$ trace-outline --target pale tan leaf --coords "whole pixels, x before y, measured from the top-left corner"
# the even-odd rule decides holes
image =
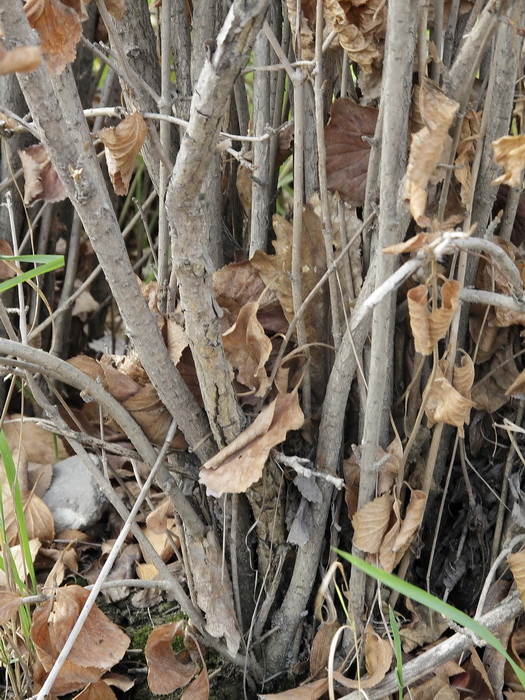
[[[116,127],[108,127],[99,131],[97,135],[104,144],[109,174],[116,194],[121,195],[127,194],[136,163],[136,158],[144,142],[147,132],[147,125],[143,118],[137,111],[127,117]]]
[[[47,505],[36,495],[29,493],[23,496],[23,503],[25,523],[28,537],[31,539],[38,539],[42,542],[51,543],[55,536],[55,529],[53,517]]]
[[[260,700],[318,700],[324,696],[328,689],[328,678],[323,678],[318,680],[305,683],[305,684],[294,689],[284,691],[270,694],[266,693],[259,695]]]
[[[453,372],[453,386],[461,395],[468,399],[471,399],[471,391],[475,375],[474,363],[469,355],[463,352],[460,367],[455,366]]]
[[[0,75],[5,75],[17,72],[29,72],[37,68],[41,62],[42,58],[42,51],[40,46],[25,46],[17,47],[8,51],[0,43]]]
[[[431,355],[435,344],[446,335],[453,317],[459,307],[460,284],[454,280],[446,280],[441,287],[441,306],[429,313],[427,307],[428,291],[426,285],[420,285],[410,290],[407,294],[410,322],[416,351],[424,355]]]
[[[27,577],[27,571],[25,555],[20,545],[16,545],[9,548],[9,551],[12,565],[16,570],[21,580],[25,581]],[[29,540],[29,549],[32,562],[34,561],[41,547],[41,542],[37,539]],[[7,587],[8,583],[6,575],[4,570],[0,570],[0,587]],[[3,557],[7,557],[5,553]]]
[[[264,366],[269,359],[272,348],[272,344],[257,317],[258,309],[258,301],[253,301],[245,304],[240,310],[235,324],[222,335],[226,355],[233,368],[237,370],[237,380],[254,392],[255,396],[264,396],[271,384]]]
[[[43,144],[36,144],[29,147],[19,153],[24,173],[25,184],[24,189],[24,203],[29,205],[39,200],[54,202],[62,201],[67,196],[65,190],[47,153]]]
[[[459,103],[448,98],[433,81],[424,78],[420,93],[420,102],[421,114],[426,126],[412,136],[406,179],[406,191],[405,195],[409,202],[411,214],[418,225],[422,227],[429,227],[430,221],[425,214],[427,198],[427,187],[435,169],[443,155],[443,150],[448,138],[448,131],[459,108]]]
[[[379,548],[378,556],[381,567],[388,572],[392,572],[396,564],[396,554],[393,550],[393,545],[400,531],[401,525],[401,503],[398,498],[394,498],[391,516],[389,522],[389,528],[385,533]]]
[[[454,176],[460,184],[460,195],[461,201],[467,209],[471,206],[472,198],[473,194],[472,189],[472,165],[476,152],[481,124],[481,117],[482,113],[469,110],[463,119],[460,134],[460,138],[454,163],[455,167],[454,172]]]
[[[525,398],[525,370],[522,370],[506,390],[505,393],[508,396],[513,396],[517,398]]]
[[[143,528],[143,533],[157,552],[165,563],[174,557],[174,547],[178,548],[181,544],[175,528],[175,522],[173,518],[167,518],[166,527],[163,531],[158,533],[151,530],[147,527]],[[141,547],[143,556],[146,563],[151,563],[151,557],[146,549]]]
[[[371,688],[378,684],[384,677],[389,670],[392,661],[393,651],[389,641],[386,639],[381,639],[369,624],[365,633],[365,644],[364,648],[367,677],[362,678],[355,680],[345,677],[342,673],[334,672],[334,678],[345,687],[352,688]]]
[[[206,630],[212,637],[219,638],[224,636],[228,649],[231,654],[237,653],[241,640],[241,635],[236,617],[233,599],[233,591],[229,576],[224,573],[221,548],[217,542],[214,532],[210,530],[202,540],[193,540],[188,543],[188,554],[196,592],[198,605],[205,614],[206,620]]]
[[[505,169],[505,173],[492,182],[493,185],[500,184],[506,184],[512,187],[520,185],[522,172],[525,165],[525,135],[521,134],[516,136],[505,136],[493,142],[494,160],[496,164],[501,166]]]
[[[117,700],[114,693],[108,685],[108,684],[101,680],[94,683],[90,683],[86,688],[71,700]]]
[[[425,606],[406,598],[406,606],[412,613],[412,621],[406,626],[399,630],[402,641],[403,650],[408,653],[420,646],[435,642],[443,633],[448,628],[449,624],[439,613],[433,611]]]
[[[388,537],[389,533],[385,536],[379,552],[380,563],[386,571],[391,572],[399,563],[411,544],[420,526],[424,513],[426,501],[426,495],[423,491],[412,490],[410,501],[407,507],[404,519],[398,521],[398,527],[392,533],[392,537]]]
[[[9,621],[17,611],[22,604],[22,599],[19,593],[4,589],[0,591],[0,625],[2,625]]]
[[[156,567],[152,564],[141,564],[136,565],[136,573],[139,579],[144,580],[156,580],[158,576],[158,571]]]
[[[428,300],[428,290],[426,285],[420,285],[409,290],[407,294],[408,308],[411,328],[414,339],[415,350],[423,355],[428,355],[432,353],[433,347],[430,339],[429,314],[427,306]]]
[[[146,644],[145,653],[148,669],[148,685],[153,694],[166,694],[185,686],[197,674],[198,668],[186,652],[175,653],[172,648],[171,643],[175,636],[184,636],[185,621],[179,620],[155,628],[150,635]]]
[[[440,237],[440,234],[435,234],[420,232],[402,243],[394,244],[383,249],[384,253],[392,254],[396,255],[420,250]]]
[[[457,689],[452,687],[448,678],[441,676],[433,676],[414,688],[411,688],[412,700],[457,700],[461,697]]]
[[[125,0],[104,0],[109,13],[118,21],[120,21],[123,19],[125,8]]]
[[[461,395],[450,383],[445,377],[439,368],[430,387],[427,385],[428,396],[425,411],[427,418],[429,427],[431,427],[436,423],[442,422],[456,427],[460,436],[464,437],[464,425],[470,423],[470,411],[474,404],[471,400]]]
[[[150,531],[157,534],[163,534],[168,527],[168,520],[170,515],[173,516],[173,507],[169,498],[166,498],[146,517],[146,524]]]
[[[72,62],[76,56],[76,46],[82,34],[81,20],[77,12],[58,0],[29,0],[23,7],[30,25],[37,31],[40,37],[41,46],[48,70],[53,74],[60,74],[68,63]]]
[[[286,0],[287,12],[292,33],[293,43],[295,48],[299,44],[302,58],[308,60],[313,59],[314,55],[314,46],[315,34],[314,30],[315,24],[315,7],[313,13],[306,2],[301,2],[299,7],[302,11],[299,20],[299,38],[297,35],[297,13],[298,5],[297,0]]]
[[[288,431],[300,429],[304,422],[304,416],[300,407],[297,392],[295,391],[290,394],[280,394],[267,406],[262,410],[253,423],[234,440],[211,459],[204,464],[200,471],[200,482],[206,485],[208,493],[219,496],[225,493],[242,493],[261,478],[265,463],[272,448],[284,441]]]
[[[525,605],[525,551],[520,551],[507,555],[507,562],[510,568],[520,594],[520,601]]]
[[[390,494],[384,494],[366,504],[356,512],[352,519],[352,523],[354,530],[353,544],[360,549],[365,552],[373,554],[378,552],[384,535],[388,527],[392,510],[393,499]]]
[[[175,366],[177,366],[181,358],[183,352],[189,343],[186,331],[179,323],[169,317],[166,324],[167,338],[166,343],[170,357]]]

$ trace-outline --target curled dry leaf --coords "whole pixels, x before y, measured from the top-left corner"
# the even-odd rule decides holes
[[[94,683],[90,683],[87,687],[71,700],[117,700],[114,693],[107,683],[101,680]]]
[[[8,590],[0,590],[0,625],[2,625],[9,621],[17,611],[22,604],[22,599],[19,593]]]
[[[389,641],[386,639],[381,639],[369,624],[365,632],[365,643],[364,647],[365,659],[365,664],[368,677],[362,677],[356,680],[350,679],[338,672],[334,672],[334,678],[345,687],[352,688],[371,688],[378,684],[384,677],[389,670],[392,661],[393,651]]]
[[[428,397],[426,402],[425,411],[428,422],[428,427],[432,427],[436,423],[442,422],[456,427],[460,436],[464,438],[464,425],[470,423],[470,412],[474,404],[471,400],[457,391],[446,378],[443,373],[442,369],[438,366],[434,379],[430,378],[431,384],[426,387],[425,392],[428,392]],[[470,397],[470,387],[468,393]]]
[[[400,520],[396,512],[396,524],[386,535],[381,545],[379,552],[379,558],[381,565],[386,571],[391,572],[398,565],[405,553],[409,548],[413,541],[415,536],[419,529],[424,513],[426,501],[426,493],[414,489],[411,493],[410,501],[407,507],[404,519]]]
[[[144,142],[147,132],[147,125],[143,118],[137,111],[127,117],[116,127],[108,127],[99,131],[97,135],[104,144],[109,174],[116,194],[121,195],[126,195],[128,191],[130,182],[135,168],[136,158]]]
[[[52,74],[61,74],[67,64],[72,62],[76,56],[76,46],[82,34],[81,18],[78,13],[58,0],[28,0],[24,7],[25,13],[31,27],[37,31],[40,37],[41,46],[48,70]]]
[[[156,627],[151,633],[146,644],[145,653],[148,669],[148,684],[152,693],[159,694],[167,694],[187,685],[199,670],[186,651],[175,653],[171,645],[175,636],[184,636],[185,621],[179,620],[174,622]]]
[[[0,75],[5,75],[17,72],[29,72],[37,68],[42,59],[42,51],[40,46],[21,46],[7,51],[0,42]]]
[[[261,478],[266,461],[272,448],[284,441],[288,431],[300,429],[304,422],[304,416],[299,404],[297,390],[289,394],[279,394],[269,405],[264,408],[251,425],[234,440],[203,465],[200,472],[200,482],[206,485],[208,493],[218,497],[224,493],[243,493]]]
[[[254,392],[256,396],[264,396],[271,384],[264,366],[269,359],[272,348],[272,344],[257,317],[259,301],[253,301],[245,304],[240,310],[236,321],[232,327],[223,334],[223,343],[226,355],[231,365],[237,372],[237,380]]]
[[[25,184],[24,187],[24,204],[29,205],[39,200],[43,200],[47,202],[55,202],[62,201],[67,196],[64,188],[53,165],[52,164],[43,144],[31,145],[18,153],[23,167]]]
[[[507,560],[520,594],[520,599],[525,606],[525,551],[520,551],[507,556]]]
[[[309,682],[296,688],[273,694],[263,694],[259,695],[259,700],[318,700],[326,695],[328,688],[328,678],[322,678],[318,680]]]
[[[51,543],[55,536],[55,530],[53,517],[47,505],[37,496],[30,492],[22,496],[24,515],[28,539],[37,539],[42,542]],[[19,543],[19,530],[17,516],[14,506],[14,502],[11,493],[4,487],[2,490],[2,496],[4,511],[4,523],[7,539],[9,545],[14,545]]]
[[[366,73],[370,73],[382,63],[387,14],[387,5],[382,0],[349,0],[325,0],[325,19],[331,30],[337,33],[341,45],[351,60],[359,65]]]
[[[12,266],[4,262],[0,258],[0,280],[10,279],[16,275],[16,273]],[[6,241],[4,239],[0,239],[0,256],[13,256],[13,251],[11,245]]]
[[[215,533],[211,530],[200,540],[193,540],[188,542],[188,557],[197,596],[197,603],[206,616],[206,630],[212,637],[219,638],[224,637],[230,654],[237,654],[241,640],[241,635],[237,621],[233,599],[233,591],[230,579],[224,573],[223,566],[222,551],[216,539]]]
[[[314,55],[315,35],[315,19],[316,15],[315,4],[314,0],[303,0],[299,3],[295,0],[286,0],[287,12],[290,24],[296,55],[301,55],[302,59],[309,60],[313,59]],[[300,6],[300,11],[299,37],[297,37],[297,10]]]
[[[470,210],[472,199],[472,165],[476,151],[479,135],[481,123],[481,112],[476,112],[473,110],[469,110],[462,121],[460,136],[455,163],[454,176],[460,184],[460,195],[461,201],[466,208]]]
[[[330,119],[325,129],[326,164],[327,184],[329,190],[338,192],[345,201],[354,206],[363,206],[371,147],[369,139],[374,136],[378,114],[378,109],[358,105],[348,98],[341,98],[332,103],[330,110]]]
[[[181,695],[181,700],[208,700],[209,696],[209,678],[206,666],[204,666],[196,678],[190,682]]]
[[[521,134],[516,136],[505,136],[492,143],[494,154],[494,160],[496,164],[501,166],[505,169],[505,173],[492,182],[493,185],[500,184],[506,184],[511,187],[520,185],[522,172],[525,165],[525,135]]]
[[[21,580],[25,582],[27,575],[26,556],[20,545],[16,545],[9,548],[12,565],[16,570]],[[41,547],[41,542],[37,539],[29,540],[29,551],[32,563],[34,561]],[[0,570],[0,587],[7,587],[8,584],[6,575],[4,570]]]
[[[460,284],[454,280],[448,280],[441,286],[441,295],[442,299],[441,306],[429,313],[427,307],[427,297],[428,291],[426,285],[420,285],[410,290],[407,294],[410,322],[415,344],[415,350],[423,355],[431,355],[435,344],[446,335],[453,317],[459,307]]]
[[[310,674],[313,678],[318,674],[324,672],[328,664],[330,652],[330,645],[335,634],[340,627],[340,622],[334,621],[321,624],[316,633],[313,641],[310,656]]]
[[[448,98],[433,81],[424,77],[420,95],[420,109],[422,118],[426,126],[413,135],[410,150],[406,178],[406,198],[410,204],[410,211],[417,224],[422,227],[430,227],[430,221],[425,214],[427,195],[427,187],[437,165],[443,158],[443,151],[447,141],[449,129],[459,108],[459,103]]]
[[[422,232],[420,232],[402,243],[394,244],[383,249],[383,253],[392,254],[396,255],[406,253],[418,251],[422,249],[429,244],[441,237],[441,234],[433,234]]]
[[[352,519],[352,524],[354,531],[353,544],[358,548],[365,552],[372,554],[379,552],[381,543],[389,525],[392,510],[393,498],[390,494],[384,494],[366,504],[356,512]]]
[[[104,673],[121,660],[131,640],[95,605],[90,611],[83,627],[68,656],[52,688],[54,693],[61,694],[82,688],[88,683],[98,681]],[[37,655],[45,670],[49,672],[63,647],[90,593],[76,584],[56,589],[55,598],[47,601],[34,611],[31,635]]]

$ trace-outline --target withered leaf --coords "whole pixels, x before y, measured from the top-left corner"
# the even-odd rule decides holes
[[[374,136],[378,113],[377,109],[358,105],[348,98],[341,98],[332,103],[330,111],[330,120],[325,129],[326,164],[327,184],[329,190],[338,192],[345,201],[354,206],[363,206],[371,145],[365,137],[369,139]]]
[[[429,227],[430,221],[425,214],[427,196],[427,187],[437,165],[443,157],[443,151],[447,141],[449,129],[459,108],[459,104],[447,97],[433,81],[424,78],[420,93],[420,107],[423,120],[426,126],[412,136],[406,179],[406,197],[410,204],[410,211],[417,224],[422,227]]]
[[[95,606],[90,611],[83,627],[53,687],[53,692],[60,694],[82,688],[88,683],[98,681],[105,672],[121,660],[131,640]],[[34,611],[31,635],[39,659],[46,671],[50,670],[64,645],[90,593],[78,585],[69,585],[56,590],[54,600],[50,599]]]
[[[507,555],[507,563],[508,563],[520,594],[520,599],[524,605],[525,603],[525,552],[522,551]]]
[[[0,259],[0,280],[10,279],[16,275],[16,271],[12,268],[12,263],[9,265]],[[6,241],[4,239],[0,239],[0,256],[13,256],[13,251],[11,245]]]
[[[265,365],[269,358],[272,350],[272,344],[257,317],[258,307],[258,301],[253,301],[245,304],[240,310],[235,324],[223,334],[223,343],[226,355],[233,368],[237,370],[237,380],[254,392],[256,396],[264,396],[270,384]]]
[[[23,167],[25,184],[24,187],[24,204],[29,205],[39,200],[43,200],[49,202],[56,202],[61,201],[67,197],[66,192],[47,153],[43,144],[31,145],[18,153]]]
[[[289,394],[279,394],[269,405],[264,408],[251,425],[234,440],[203,465],[200,471],[200,482],[206,485],[208,493],[218,497],[224,493],[242,493],[261,478],[265,464],[271,449],[283,441],[288,431],[302,428],[304,416],[299,404],[297,390]]]
[[[389,641],[385,639],[381,639],[377,633],[368,624],[365,634],[365,663],[368,677],[362,678],[355,680],[347,678],[341,672],[334,672],[334,678],[345,687],[352,688],[371,688],[378,684],[384,677],[390,668],[393,655],[393,651]]]
[[[310,656],[310,673],[312,677],[325,670],[327,666],[330,652],[330,645],[335,634],[340,627],[340,623],[336,621],[321,624],[315,635],[312,645]]]
[[[43,542],[51,543],[55,535],[55,530],[53,517],[48,507],[39,497],[32,493],[28,492],[22,496],[26,528],[29,539],[37,539]],[[8,544],[14,545],[19,543],[19,530],[17,517],[12,496],[4,487],[2,490],[2,497],[4,505],[4,526],[5,526]]]
[[[51,74],[61,74],[66,65],[74,60],[76,55],[76,46],[81,37],[82,31],[81,21],[78,13],[58,0],[30,0],[24,5],[24,10],[30,25],[38,32],[47,67]]]
[[[167,694],[187,685],[199,670],[186,651],[175,653],[171,645],[172,640],[177,636],[184,636],[185,621],[179,620],[155,628],[151,633],[146,644],[145,653],[148,669],[148,685],[152,693],[159,694]]]
[[[73,700],[116,700],[116,696],[107,683],[101,680],[94,683],[90,683],[85,689],[73,698]]]
[[[22,599],[20,594],[9,590],[0,590],[0,624],[4,624],[10,620],[22,604]]]
[[[445,377],[442,370],[438,367],[434,378],[425,390],[428,394],[425,410],[428,422],[428,426],[431,427],[436,423],[442,422],[456,427],[460,436],[464,438],[464,425],[470,423],[470,411],[474,404],[470,399],[460,394]]]
[[[40,46],[21,46],[7,51],[0,42],[0,75],[5,75],[17,72],[29,72],[37,68],[42,59],[42,51]]]
[[[127,194],[132,176],[135,168],[136,158],[144,142],[147,132],[147,125],[143,118],[137,111],[127,117],[116,127],[108,127],[99,131],[97,135],[104,144],[109,174],[116,194],[121,195]]]
[[[317,680],[306,683],[294,689],[284,691],[276,693],[267,694],[267,693],[259,695],[260,700],[318,700],[327,694],[328,687],[328,678],[322,678]]]
[[[21,545],[17,545],[9,547],[9,552],[12,566],[16,571],[21,580],[26,580],[27,576],[26,555],[25,550],[22,550]],[[37,539],[29,540],[29,551],[33,563],[41,547],[41,542]],[[5,570],[0,570],[0,587],[7,587],[8,584]]]
[[[412,490],[410,501],[407,507],[404,519],[398,522],[398,525],[390,538],[386,535],[381,545],[379,553],[380,562],[382,566],[386,571],[391,572],[399,563],[403,556],[410,546],[420,526],[424,513],[426,501],[426,495],[423,491]]]
[[[427,307],[427,285],[420,285],[410,290],[407,294],[410,322],[416,351],[424,355],[431,355],[435,344],[444,337],[447,332],[453,317],[459,307],[460,284],[454,280],[446,280],[441,287],[442,302],[440,307],[429,313]]]
[[[376,498],[366,504],[356,512],[352,519],[352,523],[354,530],[353,544],[358,548],[365,552],[373,554],[378,552],[382,541],[389,525],[392,509],[393,497],[389,494],[384,494]]]
[[[505,169],[505,173],[492,182],[493,185],[500,184],[506,184],[511,187],[518,186],[521,182],[521,176],[525,163],[525,134],[514,136],[505,136],[492,143],[495,163],[501,166]]]
[[[340,44],[351,60],[358,64],[367,73],[371,73],[373,69],[380,66],[383,56],[383,42],[386,31],[387,8],[385,3],[380,0],[340,0],[324,0],[326,22],[333,31],[337,32]]]
[[[182,693],[181,700],[208,700],[209,696],[209,678],[206,666],[204,666],[196,678],[189,683]]]

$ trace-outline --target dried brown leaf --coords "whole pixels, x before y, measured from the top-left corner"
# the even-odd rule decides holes
[[[38,539],[42,542],[51,543],[55,536],[55,530],[53,517],[47,505],[37,496],[31,493],[26,493],[22,497],[24,512],[24,516],[27,532],[29,539]],[[3,489],[3,497],[5,519],[4,523],[9,544],[14,545],[19,543],[19,530],[12,496]]]
[[[166,498],[146,517],[146,525],[153,533],[160,534],[164,533],[168,526],[168,520],[170,515],[173,515],[173,507],[169,498]]]
[[[276,693],[259,695],[260,700],[318,700],[324,696],[328,689],[328,678],[323,678],[315,681],[308,682],[303,685],[293,689]]]
[[[171,643],[175,636],[183,636],[185,623],[179,620],[155,628],[150,635],[146,644],[145,653],[148,669],[148,685],[152,693],[159,694],[167,694],[187,685],[199,670],[186,651],[175,653],[172,648]]]
[[[379,551],[379,558],[381,565],[386,571],[391,572],[399,563],[411,544],[420,526],[424,513],[426,501],[426,495],[423,491],[412,490],[410,501],[407,507],[404,519],[400,520],[396,512],[396,527],[394,527],[386,534]]]
[[[147,132],[147,125],[143,118],[137,111],[127,117],[116,127],[108,127],[99,131],[97,135],[104,144],[109,174],[116,194],[121,195],[127,194],[136,163],[136,158],[144,142]]]
[[[334,621],[321,624],[316,633],[313,641],[310,656],[310,674],[313,678],[318,674],[325,671],[327,666],[330,652],[330,645],[333,638],[340,626],[339,622]]]
[[[453,386],[461,395],[468,399],[471,399],[471,391],[475,375],[474,363],[469,355],[463,352],[460,367],[455,366],[453,370]]]
[[[284,334],[289,326],[284,316],[282,308],[274,291],[266,285],[258,271],[250,260],[226,265],[213,273],[213,290],[218,303],[225,312],[229,320],[228,327],[234,323],[242,306],[247,303],[257,301],[259,305],[258,309],[257,318],[265,330]]]
[[[460,284],[454,280],[448,280],[441,286],[441,306],[429,313],[427,307],[427,297],[428,291],[426,285],[420,285],[410,290],[407,294],[410,322],[416,351],[424,355],[431,355],[435,344],[446,335],[453,317],[459,307]]]
[[[233,590],[229,577],[224,574],[221,549],[212,530],[201,540],[193,540],[188,543],[188,555],[196,592],[198,605],[205,614],[206,620],[206,630],[212,637],[219,638],[224,636],[228,650],[232,655],[237,653],[241,640],[241,635],[236,617],[233,599]]]
[[[470,423],[470,411],[474,404],[471,400],[461,395],[450,383],[444,376],[442,371],[438,367],[435,377],[430,386],[427,385],[428,396],[425,411],[428,423],[428,427],[432,427],[436,423],[442,422],[456,427],[460,436],[464,437],[464,425]]]
[[[16,275],[16,271],[12,268],[12,263],[9,265],[1,260],[0,261],[0,280],[10,279]],[[13,251],[11,245],[6,241],[4,239],[0,239],[0,256],[13,256]]]
[[[264,396],[270,385],[268,375],[265,369],[265,365],[269,358],[272,350],[272,344],[257,317],[258,309],[258,301],[246,303],[240,310],[235,324],[223,334],[223,343],[226,355],[231,365],[237,372],[237,380],[254,392],[255,396]]]
[[[208,493],[219,496],[225,493],[242,493],[261,478],[265,464],[271,449],[284,440],[289,430],[296,430],[302,427],[304,419],[296,391],[289,394],[280,394],[267,406],[262,410],[253,423],[234,440],[211,459],[204,464],[200,472],[200,482],[206,485]]]
[[[363,206],[371,145],[368,139],[374,136],[377,120],[378,112],[375,108],[358,105],[348,98],[341,98],[332,103],[330,111],[330,120],[325,129],[326,164],[327,184],[329,190],[338,192],[345,201],[354,206]]]
[[[368,0],[364,3],[360,0],[325,0],[325,18],[331,29],[337,33],[341,45],[348,55],[351,61],[355,62],[367,73],[372,73],[373,69],[380,67],[383,57],[384,39],[386,31],[387,8],[385,3],[381,0]]]
[[[37,68],[41,62],[42,58],[42,51],[40,46],[21,46],[7,51],[0,42],[0,75],[5,75],[17,72],[29,72]]]
[[[437,165],[440,161],[448,138],[448,131],[459,108],[459,103],[448,98],[433,81],[424,77],[420,95],[420,104],[421,114],[426,126],[413,135],[411,144],[407,169],[406,197],[409,201],[411,214],[418,225],[422,227],[429,227],[430,221],[425,214],[427,195],[427,187]]]
[[[460,134],[460,138],[454,163],[455,167],[454,172],[454,176],[460,184],[460,198],[465,208],[470,209],[473,195],[472,188],[472,165],[476,151],[478,141],[481,123],[481,112],[476,112],[469,110],[463,119]]]
[[[175,520],[169,517],[166,522],[166,526],[162,532],[156,532],[147,527],[142,530],[144,534],[164,562],[168,562],[173,558],[174,552],[174,547],[177,548],[180,546],[180,540],[176,533]],[[151,563],[151,556],[144,547],[143,552],[143,556],[146,563]]]
[[[120,21],[123,19],[125,8],[125,0],[104,0],[109,13],[118,21]]]
[[[525,166],[525,135],[521,134],[516,136],[505,136],[493,142],[494,160],[496,164],[501,166],[505,169],[505,173],[492,182],[493,185],[500,184],[506,184],[511,187],[517,186],[521,184],[522,171]]]
[[[90,683],[86,688],[71,700],[117,700],[115,695],[107,683],[101,680],[94,683]]]
[[[0,625],[2,625],[9,621],[17,611],[22,604],[22,599],[19,593],[16,593],[12,591],[2,589],[4,590],[0,590]]]
[[[380,638],[370,625],[368,625],[365,634],[365,644],[364,648],[365,656],[365,663],[368,677],[362,677],[356,680],[350,679],[338,672],[334,672],[334,678],[345,687],[352,688],[371,688],[378,684],[384,677],[390,668],[393,655],[393,651],[389,641]]]
[[[82,34],[81,20],[78,13],[58,0],[30,0],[24,5],[24,10],[30,25],[37,31],[40,37],[41,46],[48,70],[52,74],[61,74],[67,64],[72,62],[76,56],[76,46]]]
[[[204,666],[196,678],[190,682],[181,695],[181,700],[208,700],[209,694],[209,678],[206,666]]]
[[[402,243],[394,244],[383,249],[383,253],[392,254],[396,255],[420,250],[438,238],[440,234],[433,234],[422,232],[420,232]]]
[[[29,147],[19,153],[24,173],[25,184],[24,191],[24,204],[29,205],[39,200],[43,200],[49,202],[56,202],[61,201],[67,197],[65,190],[47,153],[43,144],[29,146]]]
[[[130,643],[130,639],[95,606],[90,611],[83,627],[68,656],[66,661],[53,686],[53,693],[62,694],[84,687],[88,683],[98,681],[104,673],[117,663],[122,658]],[[56,590],[54,600],[50,599],[34,611],[31,635],[39,659],[46,671],[50,670],[64,645],[89,595],[81,586],[70,585]]]
[[[520,594],[520,599],[525,606],[525,552],[523,551],[514,553],[507,555],[507,563],[508,563]]]
[[[364,552],[374,554],[378,552],[382,541],[389,525],[392,509],[393,499],[390,494],[383,494],[366,504],[356,512],[352,519],[352,523],[354,530],[353,544]]]
[[[25,581],[27,577],[26,556],[20,545],[16,545],[9,548],[10,556],[12,565],[17,572],[21,580]],[[41,547],[41,542],[37,539],[29,540],[29,548],[31,559],[33,563]],[[4,570],[0,570],[0,587],[7,587],[8,583],[6,575]]]

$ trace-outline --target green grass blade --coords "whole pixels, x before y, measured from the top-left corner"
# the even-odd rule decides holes
[[[34,591],[37,591],[37,584],[25,521],[25,517],[22,497],[16,472],[16,468],[12,456],[4,431],[0,429],[0,452],[9,487],[13,498],[15,512],[19,530],[20,544],[24,559],[27,571],[31,579]],[[24,584],[19,577],[15,567],[14,566],[13,574],[21,590],[26,588]]]
[[[64,266],[64,257],[60,255],[28,255],[24,256],[0,256],[0,260],[35,263],[39,266],[31,269],[12,278],[6,280],[0,283],[0,293],[5,291],[35,277],[40,276]]]
[[[399,700],[402,700],[403,694],[403,673],[402,650],[398,624],[393,610],[391,606],[389,606],[389,616],[394,642],[394,648],[396,659],[396,672],[399,688]]]
[[[378,568],[348,553],[335,549],[338,555],[371,577],[398,592],[441,614],[445,617],[468,629],[502,654],[511,666],[525,690],[525,674],[513,660],[496,636],[480,623],[458,609],[421,589],[416,586]]]

